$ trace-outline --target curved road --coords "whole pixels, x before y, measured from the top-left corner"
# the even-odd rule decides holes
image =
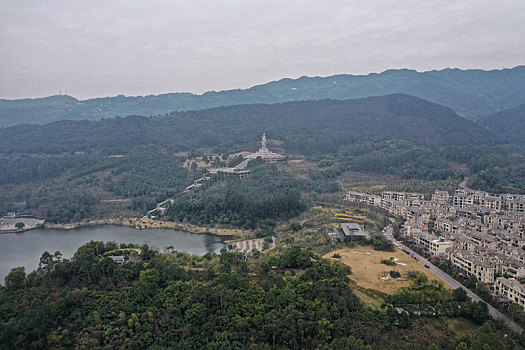
[[[408,251],[411,255],[416,257],[418,262],[424,266],[429,266],[429,270],[434,273],[453,288],[461,288],[465,290],[467,294],[472,300],[477,302],[480,301],[486,302],[443,271],[415,252],[395,239],[392,234],[394,229],[390,225],[383,234],[389,240],[396,244],[400,249]],[[524,330],[503,314],[489,304],[487,302],[488,309],[491,316],[495,319],[502,320],[510,329],[519,334]]]

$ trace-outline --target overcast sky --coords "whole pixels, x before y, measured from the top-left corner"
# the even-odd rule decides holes
[[[93,97],[119,95],[143,95],[185,91],[199,93],[206,91],[248,87],[285,77],[326,76],[336,73],[363,74],[404,67],[420,70],[441,69],[449,67],[495,69],[525,64],[525,0],[442,0],[290,1],[278,0],[240,1],[98,0],[0,0],[0,98],[43,97],[61,92],[83,99]]]

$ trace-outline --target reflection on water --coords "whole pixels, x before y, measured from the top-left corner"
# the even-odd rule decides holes
[[[93,226],[67,230],[51,229],[41,229],[12,234],[0,234],[0,283],[3,284],[4,278],[13,267],[26,266],[26,274],[37,268],[40,257],[45,250],[51,253],[59,250],[65,258],[71,258],[79,246],[92,240],[107,241],[114,241],[120,243],[146,244],[153,248],[160,250],[172,246],[177,251],[200,255],[213,252],[219,253],[221,249],[226,247],[223,240],[228,238],[205,234],[197,234],[171,229],[149,229],[139,230],[126,226],[105,225],[101,226]]]

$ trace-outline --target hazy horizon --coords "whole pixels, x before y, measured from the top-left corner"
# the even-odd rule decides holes
[[[423,71],[451,68],[488,70],[514,67],[525,63],[525,46],[519,44],[525,35],[525,1],[512,0],[501,3],[485,0],[453,1],[378,0],[373,2],[357,1],[333,1],[327,5],[312,1],[197,1],[193,2],[158,0],[148,2],[116,0],[112,1],[72,2],[64,0],[32,2],[5,0],[0,3],[0,81],[0,99],[34,98],[67,93],[81,100],[116,95],[139,96],[178,92],[201,94],[205,92],[247,88],[288,77],[327,76],[338,74],[364,75],[387,70],[405,68]]]
[[[381,74],[390,70],[409,70],[416,71],[419,73],[423,73],[435,71],[440,71],[448,69],[474,70],[491,71],[495,70],[497,71],[507,69],[513,69],[519,67],[525,67],[525,65],[517,65],[517,66],[498,69],[497,68],[491,69],[467,68],[447,67],[447,68],[422,71],[410,68],[391,68],[378,72],[372,72],[363,74],[340,73],[321,76],[320,75],[312,76],[307,76],[303,75],[295,77],[283,77],[275,80],[257,83],[252,86],[218,90],[218,89],[205,91],[203,92],[179,91],[170,91],[155,93],[147,93],[139,95],[128,95],[120,93],[119,94],[102,96],[95,96],[84,98],[80,98],[71,94],[66,91],[59,90],[58,93],[43,96],[12,98],[0,98],[2,100],[38,99],[56,96],[65,96],[72,97],[80,101],[102,98],[117,97],[117,96],[134,97],[156,96],[168,94],[185,94],[187,93],[200,96],[210,92],[216,92],[238,90],[246,90],[253,87],[279,81],[285,79],[290,79],[294,80],[302,77],[315,78],[324,78],[336,75],[340,75],[365,76],[375,74]]]

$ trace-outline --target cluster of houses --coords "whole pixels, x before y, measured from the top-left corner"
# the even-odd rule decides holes
[[[525,280],[525,195],[506,194],[494,195],[487,192],[458,187],[453,196],[446,191],[435,191],[430,200],[425,200],[424,195],[418,193],[396,192],[383,192],[381,196],[350,192],[346,196],[346,200],[380,207],[392,214],[406,218],[403,234],[430,255],[447,259],[467,277],[474,276],[481,282],[490,284],[496,297],[502,300],[514,302],[525,308],[525,284],[520,283]]]

